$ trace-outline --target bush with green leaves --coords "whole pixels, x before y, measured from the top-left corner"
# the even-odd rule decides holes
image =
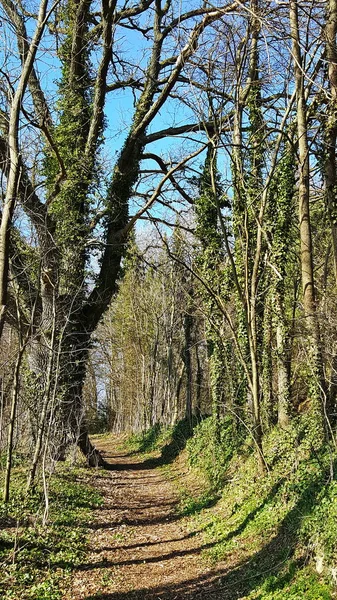
[[[137,452],[144,453],[150,452],[158,448],[162,445],[163,441],[170,432],[167,427],[166,429],[158,423],[157,423],[147,430],[140,433],[136,433],[131,435],[126,442],[127,448],[133,452]]]
[[[195,427],[193,437],[187,443],[187,448],[190,465],[204,474],[207,478],[212,489],[217,489],[222,486],[225,480],[227,468],[236,448],[233,439],[233,424],[231,418],[223,418],[220,422],[216,420],[216,417],[212,416],[203,420]]]
[[[318,496],[314,509],[309,518],[305,519],[302,525],[302,535],[306,539],[311,550],[316,556],[321,556],[325,564],[337,567],[337,481],[330,481],[323,485]]]

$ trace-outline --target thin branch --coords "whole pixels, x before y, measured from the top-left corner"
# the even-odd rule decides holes
[[[165,182],[170,179],[176,171],[177,171],[189,161],[197,156],[206,149],[208,143],[199,148],[186,157],[176,165],[170,169],[162,179],[150,197],[147,203],[130,219],[128,223],[118,234],[121,238],[124,238],[132,228],[138,219],[146,212],[151,208],[157,199],[160,194],[162,189]]]

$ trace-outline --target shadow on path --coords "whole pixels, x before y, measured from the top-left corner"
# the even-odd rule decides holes
[[[94,563],[81,564],[77,569],[86,571],[104,567],[105,568],[117,567],[119,566],[136,565],[157,563],[161,563],[175,558],[200,554],[204,550],[209,549],[215,546],[216,542],[201,545],[196,548],[189,548],[185,550],[175,550],[171,552],[151,557],[137,559],[133,558],[129,560],[109,561],[105,560],[100,562]]]
[[[106,458],[115,461],[116,458],[127,458],[134,455],[131,453],[126,453],[114,454],[108,451],[100,450],[100,452],[105,461],[104,467],[106,470],[119,471],[126,471],[149,470],[172,463],[179,454],[185,447],[188,439],[192,437],[194,428],[201,420],[194,417],[192,423],[187,419],[183,419],[176,424],[173,428],[170,442],[163,447],[159,457],[147,459],[142,462],[131,463],[128,461],[122,463],[118,460],[117,462],[106,462]],[[146,452],[153,449],[153,446],[160,434],[161,429],[158,425],[153,427],[150,436],[144,436],[144,440],[140,443],[139,452]]]
[[[179,542],[190,539],[194,538],[200,531],[194,531],[184,536],[177,538],[163,539],[159,539],[155,541],[148,541],[134,544],[126,545],[112,546],[102,547],[98,550],[94,550],[94,552],[98,552],[122,550],[129,550],[143,548],[165,544],[169,544]]]
[[[127,517],[123,517],[123,519],[119,521],[111,521],[100,523],[92,523],[87,525],[87,528],[92,530],[109,529],[113,529],[123,524],[130,526],[151,525],[161,525],[167,523],[171,523],[177,521],[181,519],[180,515],[171,514],[171,515],[158,516],[158,517],[155,516],[150,518],[146,517],[140,517],[136,519],[131,519]]]
[[[163,529],[163,538],[155,541],[142,541],[140,538],[139,543],[100,547],[97,553],[104,551],[117,553],[116,557],[112,556],[94,563],[81,564],[78,568],[79,572],[90,572],[96,569],[112,569],[112,573],[119,573],[118,568],[125,569],[124,576],[134,565],[136,574],[140,565],[149,564],[149,568],[154,577],[149,578],[148,587],[144,585],[148,581],[137,576],[133,581],[134,590],[107,592],[102,591],[86,596],[82,600],[236,600],[249,594],[266,579],[273,575],[279,577],[273,582],[275,592],[284,590],[284,599],[287,593],[284,589],[292,580],[294,569],[302,567],[302,559],[293,557],[303,520],[310,516],[327,477],[319,471],[298,493],[297,502],[285,515],[273,537],[268,539],[263,547],[248,557],[246,552],[241,544],[240,559],[235,556],[235,552],[216,568],[206,570],[202,575],[197,575],[197,570],[178,571],[186,566],[183,560],[191,556],[191,561],[197,562],[201,553],[216,546],[219,540],[203,543],[201,538],[196,540],[192,547],[183,546],[185,541],[196,536],[197,531],[181,536],[177,535],[177,530],[171,531],[170,535]],[[179,521],[181,516],[172,512],[175,502],[159,501],[141,503],[137,497],[134,504],[127,495],[123,500],[126,511],[143,510],[145,514],[140,514],[138,519],[131,519],[126,516],[122,522],[128,525],[140,525],[149,526]],[[273,510],[273,502],[285,480],[279,480],[255,509],[243,518],[241,523],[219,542],[224,544],[243,533],[248,525],[269,505]],[[165,575],[159,571],[160,562],[166,565],[172,560],[170,572],[176,570],[180,576],[172,584],[172,579],[165,584]],[[125,552],[140,549],[152,548],[150,556],[119,555],[118,550]],[[112,528],[122,523],[108,522],[91,525],[92,529]],[[138,470],[155,468],[156,461],[147,461],[143,463],[136,463]],[[169,544],[181,542],[182,548],[170,548]],[[134,469],[128,463],[126,471]],[[123,471],[123,464],[117,466]]]
[[[196,600],[218,599],[225,600],[234,600],[248,594],[267,577],[279,574],[284,569],[285,563],[293,555],[298,537],[299,528],[303,519],[309,516],[321,487],[322,482],[317,479],[304,489],[296,505],[285,517],[281,523],[277,533],[264,547],[249,558],[232,568],[227,567],[213,571],[209,574],[168,586],[163,585],[150,589],[145,588],[123,593],[101,594],[89,596],[84,600],[159,600],[180,600],[192,598]],[[228,540],[242,532],[250,520],[254,518],[253,514],[246,518],[238,528],[227,536]],[[179,556],[178,552],[147,559],[147,562],[154,563],[167,560],[174,555]],[[198,555],[201,551],[214,546],[217,542],[201,545],[196,549],[186,551],[186,553]],[[287,583],[287,573],[278,581],[281,588]],[[269,497],[276,494],[281,483],[275,485]],[[138,564],[142,561],[136,560],[124,561],[124,564]],[[296,566],[300,567],[300,561]]]

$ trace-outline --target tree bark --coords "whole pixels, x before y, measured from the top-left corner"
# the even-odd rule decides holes
[[[328,15],[325,32],[326,36],[326,54],[328,65],[328,77],[330,89],[330,95],[326,118],[324,139],[326,156],[325,163],[325,189],[326,201],[330,219],[334,262],[335,278],[337,284],[337,204],[336,199],[337,183],[336,160],[337,120],[337,50],[336,45],[337,23],[337,0],[329,0],[328,9]]]
[[[306,100],[304,83],[305,75],[301,51],[297,0],[290,0],[290,21],[292,41],[292,49],[294,68],[296,92],[297,111],[296,115],[297,121],[298,152],[299,158],[299,189],[298,193],[299,207],[300,251],[303,300],[303,306],[307,331],[309,361],[312,371],[310,378],[312,409],[322,417],[325,388],[325,383],[323,373],[323,367],[320,331],[317,312],[314,276],[312,234],[310,219],[310,170]]]
[[[19,135],[19,121],[23,99],[33,67],[35,57],[46,23],[46,19],[48,0],[41,0],[36,29],[26,54],[20,78],[11,105],[8,130],[9,164],[6,192],[1,219],[0,230],[0,337],[1,337],[5,320],[5,316],[7,303],[9,256],[10,231],[19,182],[21,165],[18,135]]]

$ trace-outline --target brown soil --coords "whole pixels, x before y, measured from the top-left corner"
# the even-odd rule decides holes
[[[235,565],[222,565],[212,569],[202,557],[202,551],[213,544],[205,544],[201,532],[191,526],[189,520],[178,515],[177,509],[178,497],[176,476],[169,477],[153,464],[117,450],[114,440],[99,441],[98,445],[113,470],[90,474],[90,482],[104,495],[104,505],[95,511],[93,520],[89,525],[89,551],[84,562],[73,575],[71,587],[64,596],[64,600],[175,600],[183,599],[214,600],[230,600],[241,597],[236,585],[240,580],[239,568],[235,577]]]

